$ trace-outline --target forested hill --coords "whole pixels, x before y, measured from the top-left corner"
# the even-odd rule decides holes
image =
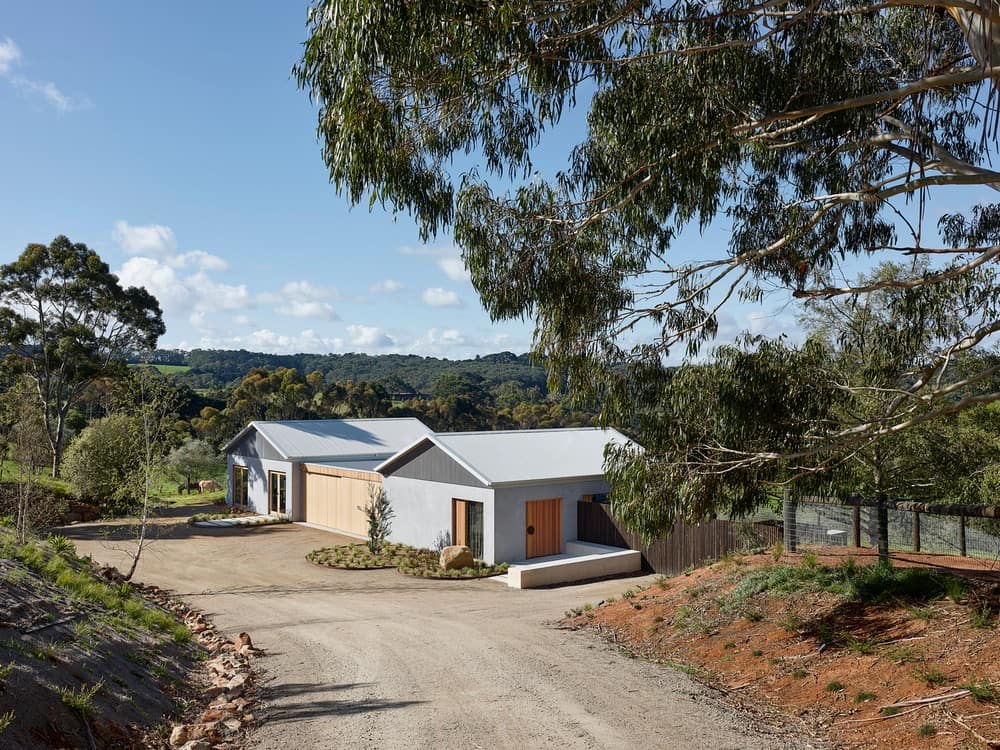
[[[278,368],[294,368],[304,374],[316,371],[322,372],[327,382],[348,381],[379,381],[392,394],[427,394],[433,392],[435,384],[443,373],[467,374],[487,388],[509,381],[516,381],[526,388],[536,387],[545,392],[546,374],[543,368],[532,364],[527,354],[517,355],[510,352],[497,353],[466,360],[453,360],[397,354],[371,355],[358,353],[321,355],[317,354],[278,355],[242,350],[208,350],[196,349],[189,352],[174,350],[156,350],[152,363],[186,366],[190,369],[174,374],[177,379],[197,389],[218,388],[237,384],[253,367]]]

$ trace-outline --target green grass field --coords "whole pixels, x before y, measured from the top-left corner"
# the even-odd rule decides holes
[[[177,374],[186,372],[191,369],[189,366],[183,365],[154,364],[153,367],[163,374]]]
[[[171,507],[206,504],[224,501],[226,495],[223,464],[207,478],[213,478],[223,486],[223,490],[199,494],[196,490],[191,494],[186,493],[180,494],[176,491],[180,483],[177,479],[162,475],[155,479],[152,488],[152,495],[157,500]],[[68,497],[72,495],[70,484],[64,479],[52,479],[50,469],[43,469],[35,479],[37,484],[57,495]],[[0,463],[0,482],[16,482],[18,474],[18,463],[8,459]]]
[[[63,479],[53,479],[50,468],[41,469],[40,475],[36,476],[35,480],[39,486],[46,488],[55,494],[63,496],[69,494],[70,490],[69,483]],[[17,480],[19,466],[15,461],[8,459],[0,463],[0,481],[5,482],[12,482]]]

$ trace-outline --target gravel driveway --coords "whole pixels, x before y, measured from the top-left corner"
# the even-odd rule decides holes
[[[171,590],[212,616],[219,627],[234,634],[245,629],[268,654],[260,663],[267,672],[265,721],[254,733],[250,746],[263,749],[394,748],[703,748],[712,750],[809,747],[804,739],[735,710],[679,671],[628,658],[588,634],[558,629],[551,624],[569,608],[619,594],[636,581],[615,580],[546,590],[513,590],[492,580],[442,581],[410,578],[391,571],[341,571],[313,566],[303,558],[308,550],[351,540],[296,524],[250,529],[194,529],[179,519],[164,520],[163,535],[147,548],[136,578]],[[102,539],[98,525],[79,525],[62,530],[77,541],[78,551],[105,563],[120,564],[122,554]]]

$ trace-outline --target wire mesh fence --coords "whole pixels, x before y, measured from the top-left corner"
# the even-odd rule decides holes
[[[960,514],[942,505],[942,512],[935,513],[932,506],[913,503],[922,510],[891,507],[887,510],[889,549],[897,551],[920,552],[966,556],[985,559],[1000,560],[1000,518]],[[878,543],[877,509],[864,501],[801,498],[787,503],[783,520],[786,527],[785,540],[792,538],[797,546],[876,547]],[[908,505],[903,502],[890,505]]]

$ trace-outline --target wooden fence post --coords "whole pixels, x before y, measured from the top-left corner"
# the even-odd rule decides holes
[[[861,510],[860,505],[856,504],[852,507],[853,545],[856,548],[862,548],[861,537]]]
[[[912,544],[914,552],[921,552],[921,541],[920,512],[912,512],[912,537],[913,541]]]
[[[966,515],[960,515],[959,520],[959,550],[960,556],[967,557],[966,536]]]
[[[878,556],[881,561],[888,562],[889,558],[888,511],[886,494],[882,492],[876,493],[877,507],[877,531],[878,539],[877,544]]]
[[[783,492],[783,545],[786,552],[796,552],[797,542],[796,513],[797,504],[792,498],[792,493],[789,488],[785,488]]]

